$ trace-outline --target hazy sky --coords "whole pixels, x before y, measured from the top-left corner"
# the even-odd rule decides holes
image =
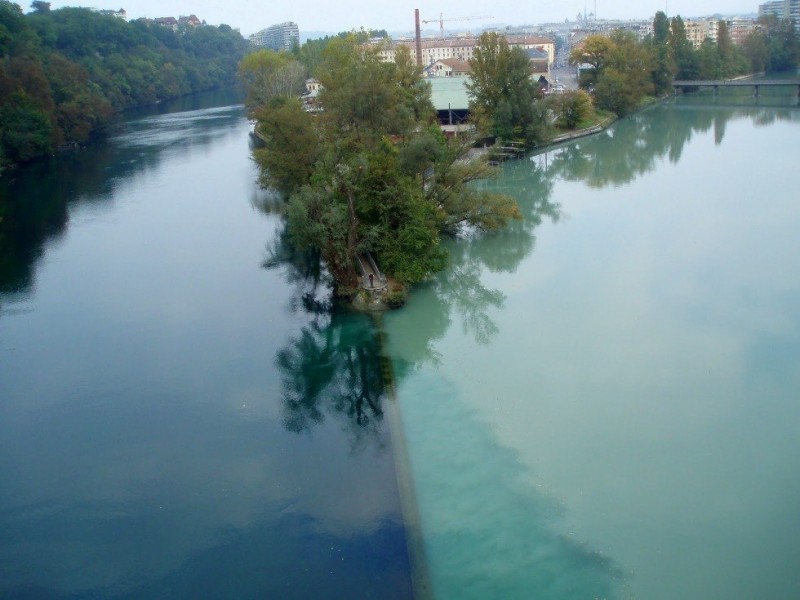
[[[422,19],[437,19],[442,12],[445,18],[480,16],[494,17],[490,19],[445,23],[446,28],[455,30],[498,24],[520,25],[553,21],[574,20],[579,12],[593,12],[596,5],[598,18],[650,18],[659,10],[666,10],[670,17],[679,14],[685,17],[709,15],[714,13],[741,14],[757,12],[758,0],[595,0],[457,0],[441,0],[425,3],[418,1],[392,0],[174,0],[167,2],[161,0],[50,0],[53,9],[65,6],[90,6],[102,9],[126,9],[129,18],[190,15],[194,14],[211,24],[227,23],[247,35],[276,23],[290,20],[297,23],[302,35],[304,31],[327,31],[336,32],[361,27],[397,31],[414,30],[414,8],[419,8]],[[31,2],[15,0],[27,11]],[[426,26],[432,29],[439,26],[433,23]]]

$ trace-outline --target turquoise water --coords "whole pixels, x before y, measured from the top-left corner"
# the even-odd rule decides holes
[[[386,317],[387,339],[398,375],[398,390],[433,589],[438,599],[491,598],[800,598],[800,209],[796,172],[800,157],[800,110],[789,108],[715,106],[685,98],[623,120],[605,133],[507,165],[493,186],[518,198],[526,218],[503,233],[454,242],[452,268],[413,295],[407,307]]]
[[[436,598],[800,598],[800,249],[797,181],[799,111],[736,98],[737,107],[688,97],[620,122],[605,133],[504,166],[501,178],[486,184],[516,196],[526,217],[499,234],[453,241],[451,269],[413,294],[408,306],[379,320],[334,309],[327,299],[325,275],[309,259],[286,251],[273,198],[256,188],[243,109],[220,101],[173,107],[135,117],[105,144],[18,171],[0,182],[0,596],[17,598],[156,597],[410,598],[411,571],[389,424],[395,406],[387,398],[381,355],[391,356],[419,510],[427,569]]]

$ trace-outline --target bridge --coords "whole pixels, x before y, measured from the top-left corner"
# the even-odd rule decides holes
[[[672,85],[675,92],[689,88],[709,87],[713,89],[715,96],[720,88],[754,87],[754,96],[758,98],[761,87],[794,87],[797,91],[798,97],[800,97],[800,81],[796,80],[779,80],[761,79],[757,80],[745,79],[736,79],[732,80],[675,80]]]

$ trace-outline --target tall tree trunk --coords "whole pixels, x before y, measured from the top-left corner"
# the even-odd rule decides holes
[[[353,190],[349,185],[346,189],[346,193],[348,201],[349,223],[347,241],[347,255],[348,269],[350,272],[350,277],[353,283],[357,282],[357,274],[355,266],[357,258],[356,256],[357,228],[358,224],[355,211],[355,195]]]

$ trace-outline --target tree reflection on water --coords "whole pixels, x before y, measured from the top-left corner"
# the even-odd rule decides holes
[[[723,108],[716,104],[709,104],[708,99],[682,98],[656,110],[648,110],[618,122],[611,129],[556,149],[548,153],[552,156],[548,170],[550,174],[571,181],[580,181],[593,188],[624,185],[637,176],[652,171],[660,160],[666,158],[673,163],[678,162],[686,145],[695,134],[714,130],[715,145],[723,143],[728,123],[740,119],[749,119],[757,125],[768,125],[777,120],[795,120],[799,118],[796,110],[761,107],[737,107]]]
[[[264,268],[282,268],[286,282],[295,289],[289,302],[291,312],[306,314],[310,319],[275,356],[275,363],[281,373],[283,422],[287,430],[297,433],[308,432],[325,422],[327,416],[335,417],[349,432],[353,450],[372,443],[380,448],[386,446],[385,433],[381,427],[385,389],[379,334],[369,322],[369,316],[357,313],[336,304],[331,292],[332,280],[322,264],[318,253],[299,250],[292,245],[284,228],[268,246]]]
[[[383,435],[380,425],[383,418],[384,385],[380,361],[380,349],[377,334],[353,315],[335,311],[326,316],[320,315],[300,331],[277,355],[275,360],[282,377],[284,424],[289,431],[300,433],[322,423],[328,414],[339,416],[350,432],[354,448],[362,446],[368,438],[382,447]]]
[[[476,343],[486,346],[498,331],[490,315],[492,309],[502,309],[506,297],[500,290],[488,288],[484,282],[484,272],[501,273],[514,273],[522,262],[534,250],[536,239],[535,231],[546,219],[556,223],[562,216],[560,206],[551,201],[552,184],[543,169],[534,164],[509,164],[504,167],[501,179],[480,184],[492,187],[493,191],[507,194],[517,199],[523,219],[510,222],[503,230],[486,234],[470,233],[449,243],[450,267],[428,284],[433,293],[425,310],[440,313],[436,320],[439,328],[429,328],[430,335],[425,339],[427,360],[436,356],[429,343],[444,334],[454,314],[458,316],[464,332],[472,335]]]
[[[385,441],[381,425],[387,386],[391,377],[381,340],[381,316],[359,314],[337,305],[331,294],[332,281],[317,254],[296,250],[283,228],[267,248],[264,268],[281,268],[287,282],[295,288],[289,306],[292,312],[307,314],[311,320],[276,354],[275,363],[281,372],[283,421],[288,431],[307,433],[333,416],[350,431],[353,449],[371,442],[383,448]],[[506,298],[501,291],[486,286],[482,280],[483,271],[513,272],[534,247],[536,228],[546,219],[558,221],[561,209],[549,201],[550,185],[543,171],[534,169],[525,180],[516,179],[512,170],[501,181],[518,200],[524,218],[493,234],[466,233],[462,238],[449,243],[450,267],[419,288],[426,291],[426,304],[415,342],[419,347],[412,353],[420,362],[437,361],[432,342],[444,334],[457,314],[464,329],[478,344],[488,344],[498,329],[491,317],[491,309],[501,309]],[[264,208],[273,213],[274,205]]]
[[[417,294],[425,297],[425,310],[418,313],[420,334],[408,341],[416,347],[405,349],[403,370],[416,364],[437,363],[436,343],[456,319],[477,344],[487,345],[498,332],[491,311],[503,309],[505,294],[486,285],[484,273],[514,273],[536,246],[536,230],[544,221],[558,222],[563,216],[560,206],[551,200],[553,181],[558,177],[597,187],[624,184],[654,168],[659,160],[677,161],[695,132],[714,130],[717,145],[723,142],[728,120],[748,117],[757,122],[767,113],[775,118],[795,119],[793,112],[753,107],[705,110],[679,100],[658,111],[646,111],[617,123],[612,130],[551,151],[546,161],[537,156],[503,166],[499,180],[477,184],[512,196],[518,201],[523,218],[492,234],[469,232],[447,243],[451,263],[445,271],[412,291],[411,303]],[[294,432],[307,432],[326,421],[326,415],[335,416],[351,433],[354,447],[363,446],[369,438],[382,447],[384,443],[381,426],[387,378],[379,321],[336,305],[331,294],[331,279],[321,263],[319,255],[294,249],[283,228],[268,248],[265,268],[281,268],[287,281],[295,287],[289,309],[311,318],[274,359],[281,372],[285,428]],[[280,212],[280,200],[273,197],[259,209],[271,213]]]

